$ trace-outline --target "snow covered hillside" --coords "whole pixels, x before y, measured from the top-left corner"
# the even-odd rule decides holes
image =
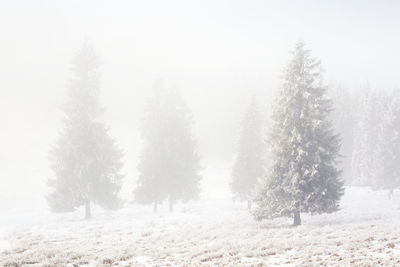
[[[12,222],[14,227],[4,225],[0,227],[0,262],[2,266],[141,266],[269,266],[273,265],[300,266],[315,266],[319,265],[336,266],[392,266],[400,264],[400,192],[395,192],[393,200],[388,200],[386,191],[374,191],[364,188],[348,187],[341,203],[342,208],[339,212],[329,215],[303,216],[303,225],[295,228],[289,226],[293,219],[280,219],[255,222],[246,210],[245,204],[233,203],[228,199],[210,200],[178,206],[173,215],[167,212],[167,206],[162,206],[157,214],[153,213],[151,207],[129,206],[120,211],[108,212],[98,209],[93,212],[94,218],[88,221],[82,220],[83,210],[70,214],[45,216],[41,220],[36,216],[33,222]]]

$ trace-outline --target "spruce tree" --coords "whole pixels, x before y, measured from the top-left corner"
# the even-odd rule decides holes
[[[359,109],[358,121],[355,127],[354,140],[354,146],[352,156],[352,168],[354,177],[352,184],[360,186],[373,186],[374,181],[374,177],[378,163],[375,159],[375,154],[378,148],[379,126],[381,123],[384,111],[385,104],[382,103],[384,96],[382,93],[375,90],[370,89],[369,85],[367,85],[363,92]]]
[[[143,204],[153,204],[156,212],[158,204],[168,198],[170,211],[173,211],[173,206],[175,202],[181,200],[185,201],[197,198],[200,192],[199,185],[201,177],[199,173],[201,168],[196,142],[191,131],[192,121],[192,116],[178,90],[169,88],[165,89],[160,86],[156,86],[152,96],[148,101],[146,106],[145,115],[141,129],[141,134],[143,142],[143,147],[142,152],[138,166],[139,176],[136,189],[134,191],[136,201]]]
[[[374,189],[384,189],[389,191],[389,199],[391,196],[394,189],[400,187],[400,95],[395,90],[389,94],[381,98],[381,104],[382,116],[381,121],[378,127],[377,146],[373,154],[374,166],[372,180],[372,185]]]
[[[64,125],[60,133],[60,137],[53,147],[50,153],[50,164],[56,178],[49,181],[49,185],[54,189],[47,199],[50,207],[55,212],[71,211],[80,206],[85,204],[85,218],[91,218],[91,203],[93,202],[110,209],[116,208],[121,204],[117,195],[120,188],[120,182],[123,177],[120,172],[122,165],[123,152],[119,149],[114,139],[109,136],[108,129],[100,119],[104,110],[99,101],[100,74],[98,70],[100,63],[99,58],[91,45],[85,42],[73,61],[72,70],[74,76],[68,87],[68,100],[63,107],[64,115]]]
[[[235,197],[242,201],[247,201],[249,211],[251,208],[251,201],[254,188],[259,178],[261,178],[264,173],[264,167],[265,147],[263,136],[262,120],[259,108],[255,98],[253,98],[247,109],[242,122],[241,130],[238,145],[237,155],[233,166],[232,173],[231,190]]]
[[[273,111],[273,125],[269,135],[268,144],[271,148],[272,165],[265,180],[261,184],[256,197],[257,208],[253,213],[256,219],[271,218],[282,216],[293,216],[295,225],[301,224],[300,212],[318,213],[329,213],[338,210],[340,198],[344,192],[343,183],[339,177],[341,172],[338,168],[338,154],[340,147],[340,140],[338,135],[334,133],[329,116],[332,109],[332,103],[326,96],[326,89],[323,85],[320,62],[310,56],[310,51],[305,49],[303,43],[299,42],[296,46],[291,59],[284,73],[284,80]]]
[[[358,95],[350,91],[346,88],[342,87],[335,87],[330,90],[330,94],[332,95],[332,100],[334,105],[334,109],[332,112],[332,116],[334,128],[338,131],[341,137],[341,148],[340,152],[341,158],[340,166],[343,171],[342,176],[344,181],[348,184],[353,183],[352,163],[351,165],[353,153],[355,125],[357,125],[357,105],[353,104],[358,102],[357,99]]]

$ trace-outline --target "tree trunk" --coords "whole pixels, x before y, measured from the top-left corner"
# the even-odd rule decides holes
[[[248,199],[247,204],[248,210],[251,211],[252,203],[251,199]]]
[[[169,198],[169,212],[173,212],[173,200],[171,196]]]
[[[155,201],[154,204],[153,208],[153,212],[157,212],[158,206],[158,201]]]
[[[91,217],[91,206],[90,199],[87,199],[85,203],[85,219],[90,219]]]
[[[295,211],[294,213],[294,217],[293,226],[296,226],[301,225],[300,211],[299,213],[299,211]]]

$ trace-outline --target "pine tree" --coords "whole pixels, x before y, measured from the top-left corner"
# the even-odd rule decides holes
[[[357,125],[357,106],[353,103],[357,103],[357,99],[358,95],[351,92],[347,89],[342,87],[331,88],[330,93],[331,93],[334,106],[334,110],[332,112],[332,116],[334,128],[338,131],[341,137],[341,148],[340,152],[341,158],[340,166],[343,171],[342,176],[344,181],[349,184],[353,181],[352,164],[351,165],[352,160],[354,143],[354,139],[355,125]]]
[[[380,125],[376,128],[378,128],[377,146],[373,154],[374,166],[372,180],[372,185],[374,189],[382,189],[389,190],[389,199],[391,196],[394,189],[400,187],[400,95],[395,90],[388,95],[381,98],[381,104],[382,116]]]
[[[264,173],[264,168],[265,146],[262,133],[263,133],[262,121],[260,111],[255,98],[253,98],[247,109],[242,122],[242,126],[238,146],[238,150],[232,171],[232,175],[231,190],[235,197],[242,201],[247,201],[249,210],[251,209],[251,201],[254,188],[259,178],[261,178]]]
[[[64,126],[56,143],[50,153],[50,164],[56,178],[49,181],[49,185],[54,189],[47,199],[50,207],[55,212],[71,211],[80,206],[85,204],[85,218],[91,218],[91,203],[94,202],[106,208],[115,209],[121,204],[117,195],[120,188],[120,182],[123,177],[120,172],[122,165],[123,152],[119,149],[115,141],[110,137],[107,127],[99,120],[104,110],[99,103],[99,88],[100,74],[98,70],[100,63],[99,59],[92,46],[85,42],[73,61],[72,70],[75,76],[71,81],[68,87],[68,100],[63,108],[64,114]]]
[[[137,202],[144,204],[154,204],[154,211],[156,211],[158,205],[168,197],[170,210],[171,212],[175,202],[181,200],[185,201],[197,198],[200,192],[199,185],[201,177],[199,173],[201,168],[197,148],[196,142],[191,132],[192,116],[177,89],[163,89],[157,86],[154,90],[154,95],[149,99],[146,109],[146,115],[141,128],[141,134],[144,145],[138,166],[138,170],[140,174],[134,194]]]
[[[360,186],[372,186],[374,182],[374,173],[379,166],[376,165],[375,156],[374,155],[378,147],[379,126],[383,116],[383,110],[384,106],[382,102],[384,97],[380,92],[371,89],[367,85],[364,91],[364,95],[361,99],[361,103],[359,106],[359,116],[358,121],[355,127],[354,142],[354,146],[352,156],[352,167],[354,178],[352,184]]]
[[[261,184],[255,199],[258,207],[253,213],[256,219],[271,218],[282,216],[293,216],[295,225],[301,224],[300,212],[319,213],[329,213],[338,210],[340,198],[344,192],[343,183],[339,178],[341,171],[337,169],[338,161],[338,152],[340,148],[340,140],[338,135],[334,133],[329,116],[332,109],[332,103],[326,96],[326,89],[322,84],[322,79],[320,62],[311,57],[310,51],[306,50],[301,42],[296,45],[292,58],[285,71],[283,84],[273,111],[273,124],[269,137],[268,144],[271,148],[272,165],[265,180]]]

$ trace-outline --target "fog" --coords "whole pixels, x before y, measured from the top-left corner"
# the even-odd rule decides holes
[[[145,114],[145,105],[155,87],[177,88],[194,118],[192,132],[197,141],[202,171],[200,200],[220,198],[232,198],[230,187],[232,166],[236,156],[242,120],[252,97],[257,98],[266,128],[271,124],[270,114],[276,94],[282,84],[282,73],[291,57],[290,53],[300,39],[313,54],[322,61],[324,83],[331,88],[341,88],[358,98],[368,86],[374,90],[391,91],[400,85],[398,65],[400,41],[398,12],[400,8],[399,1],[184,1],[49,1],[0,1],[0,188],[0,210],[20,216],[26,210],[48,210],[45,198],[51,191],[46,181],[55,177],[49,163],[49,153],[60,134],[63,124],[63,112],[61,108],[66,102],[69,82],[73,77],[71,70],[72,60],[85,42],[91,43],[101,59],[100,102],[106,109],[102,117],[111,135],[125,152],[122,171],[124,175],[120,195],[128,204],[134,200],[133,192],[139,176],[137,167],[143,145],[139,129]],[[345,155],[347,161],[351,161],[351,155]]]

